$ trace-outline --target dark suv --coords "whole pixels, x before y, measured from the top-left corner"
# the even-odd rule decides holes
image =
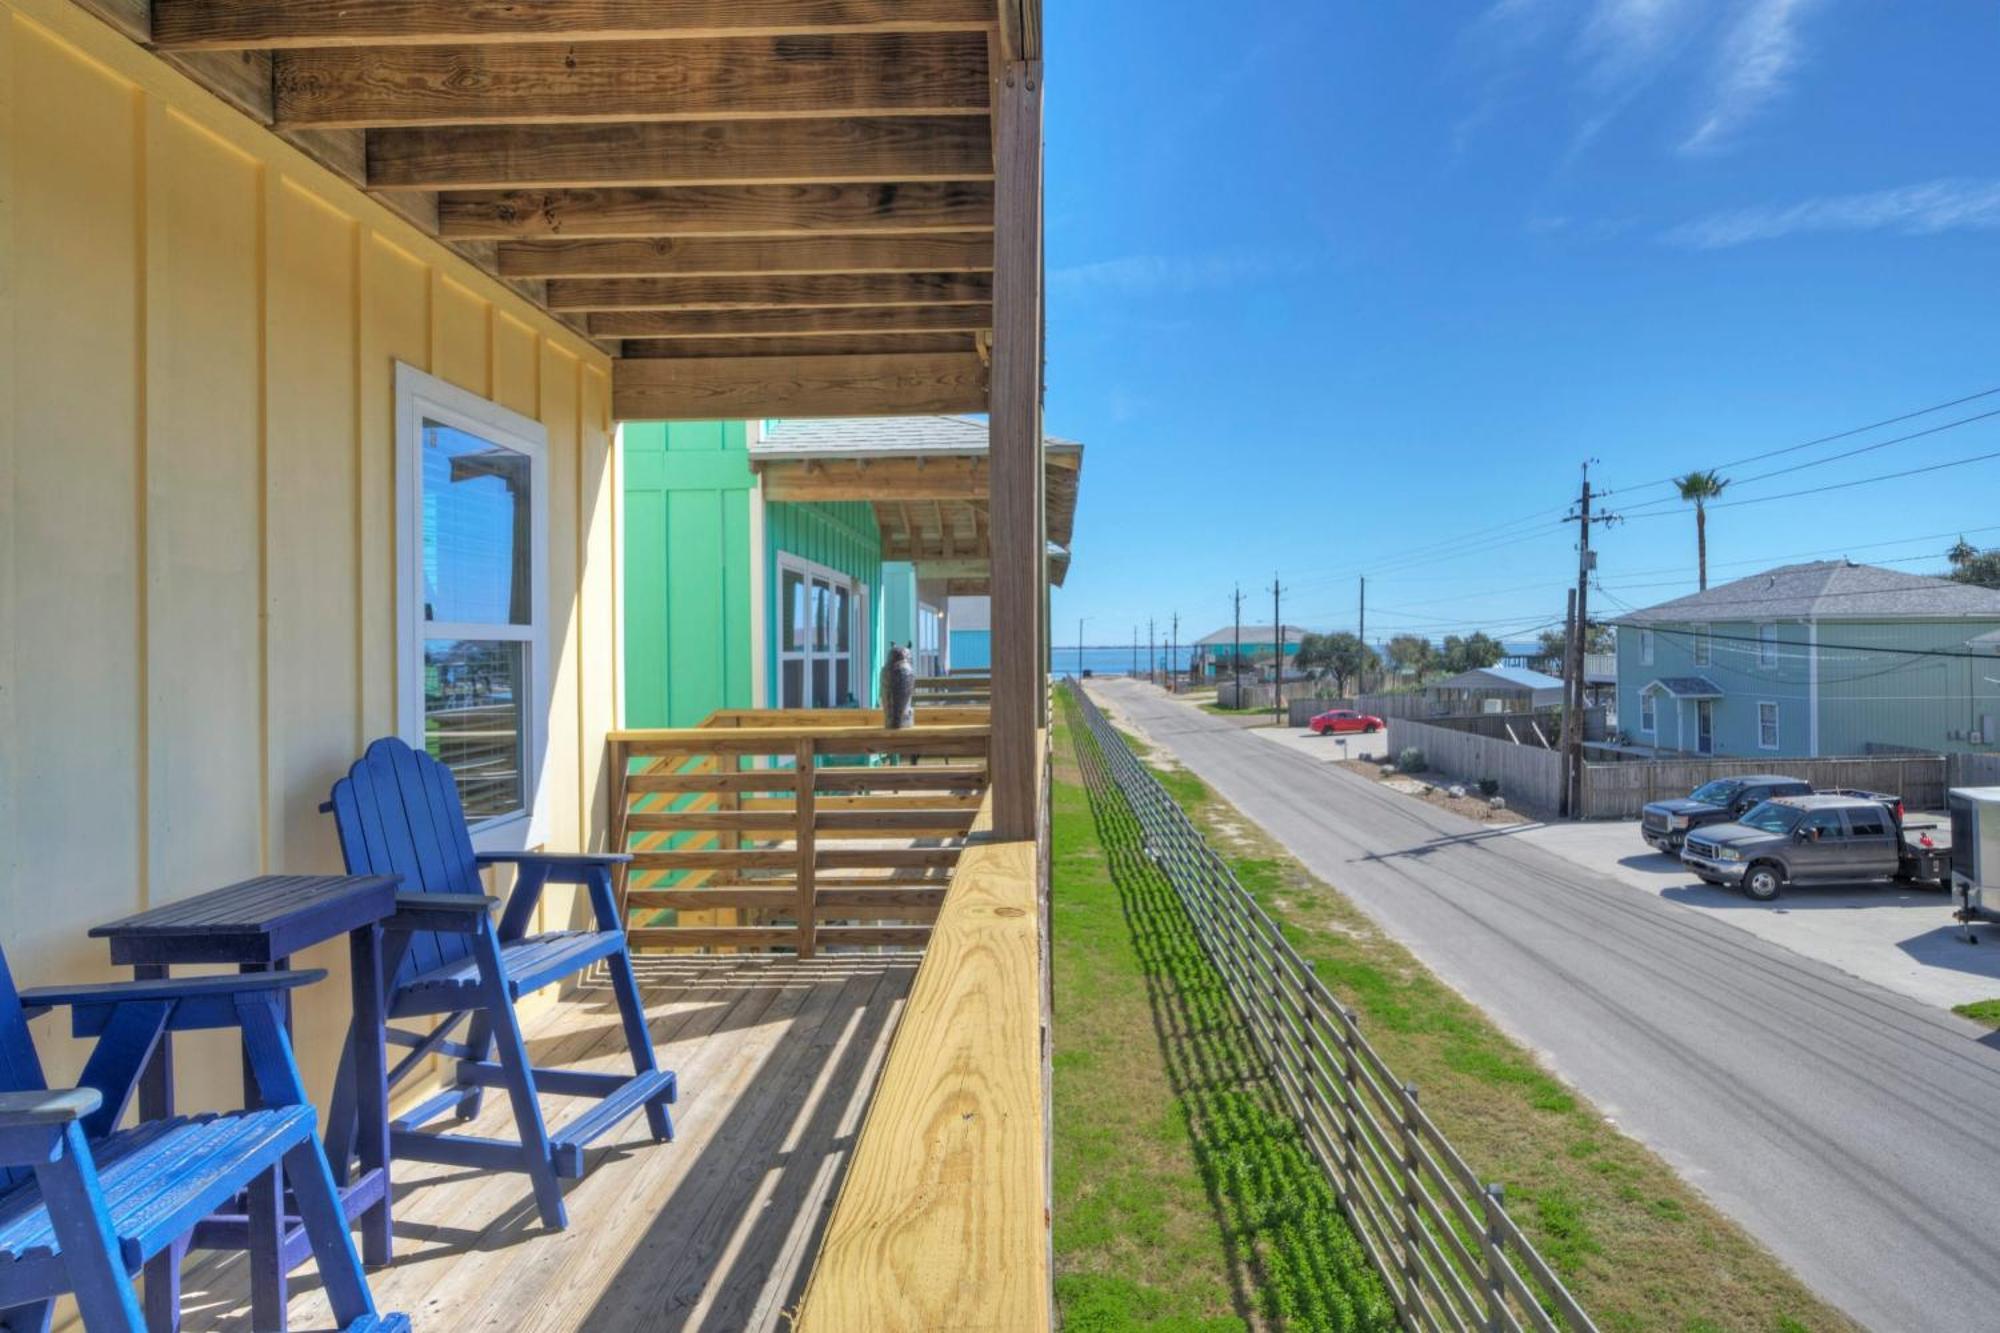
[[[1763,801],[1772,797],[1810,794],[1810,783],[1781,775],[1755,774],[1715,779],[1701,785],[1685,798],[1654,802],[1643,806],[1641,825],[1644,840],[1657,849],[1674,855],[1680,850],[1689,829],[1734,820]]]

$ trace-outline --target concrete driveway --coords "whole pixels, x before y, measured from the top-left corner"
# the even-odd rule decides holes
[[[1919,1001],[1947,1008],[1971,1001],[2000,998],[2000,932],[1983,932],[1977,945],[1965,943],[1952,919],[1950,896],[1943,891],[1890,883],[1816,887],[1788,886],[1773,903],[1757,903],[1736,890],[1704,884],[1673,859],[1643,843],[1635,820],[1523,825],[1512,835],[1590,870]]]
[[[1264,740],[1287,747],[1313,760],[1331,762],[1343,759],[1375,758],[1383,755],[1387,748],[1387,730],[1372,733],[1349,733],[1336,736],[1318,736],[1306,728],[1266,727],[1250,733]]]

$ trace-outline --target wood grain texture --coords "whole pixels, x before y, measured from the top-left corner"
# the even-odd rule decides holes
[[[993,188],[984,181],[888,181],[864,184],[803,184],[715,187],[652,187],[532,191],[447,192],[438,199],[438,230],[448,239],[699,236],[784,237],[823,234],[900,235],[915,232],[989,232],[993,222]]]
[[[992,269],[992,239],[974,234],[771,238],[663,238],[509,242],[498,247],[499,272],[508,277],[755,276],[928,272],[986,272]]]
[[[804,1333],[844,1330],[1038,1330],[1050,1328],[1049,1203],[1046,1181],[1036,857],[1032,842],[985,844],[967,849],[945,900],[834,1210],[796,1326]]]
[[[613,185],[730,185],[983,179],[992,173],[991,129],[981,117],[884,117],[814,119],[475,126],[381,129],[368,134],[368,181],[374,189],[495,190]]]
[[[775,358],[620,360],[613,369],[613,411],[622,418],[645,420],[703,420],[785,416],[853,416],[975,412],[987,410],[987,370],[977,355],[906,355]]]
[[[621,355],[630,358],[692,358],[793,357],[821,355],[976,354],[974,333],[962,333],[910,334],[896,333],[823,337],[804,336],[694,337],[651,339],[628,339],[623,342]]]
[[[968,304],[983,306],[991,300],[991,278],[982,274],[895,273],[891,274],[828,274],[738,277],[575,278],[550,280],[547,297],[553,310],[591,312],[617,310],[755,310]]]
[[[983,31],[995,25],[993,0],[673,0],[673,4],[652,0],[505,0],[153,0],[151,39],[161,47],[329,47],[390,44],[626,41],[656,37],[701,39],[729,36],[894,31]],[[120,15],[123,25],[143,25],[146,6],[139,0],[83,0],[92,9]]]
[[[591,315],[590,326],[597,336],[616,337],[685,338],[737,337],[742,338],[797,336],[825,337],[870,334],[931,332],[976,333],[991,326],[991,306],[975,304],[927,306],[800,308],[769,310],[605,312]],[[813,349],[817,354],[833,351],[830,346]]]
[[[630,43],[327,48],[266,54],[265,96],[281,124],[320,127],[715,119],[747,117],[983,114],[987,108],[986,40],[979,34],[937,33],[759,37]]]

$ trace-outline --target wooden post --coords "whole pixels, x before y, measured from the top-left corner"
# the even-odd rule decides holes
[[[1494,1182],[1484,1187],[1483,1200],[1486,1228],[1485,1245],[1486,1327],[1489,1333],[1502,1333],[1510,1323],[1506,1307],[1507,1289],[1503,1271],[1505,1234],[1501,1224],[1501,1216],[1504,1210],[1504,1186]]]
[[[1420,1240],[1421,1221],[1417,1194],[1421,1188],[1416,1110],[1418,1093],[1415,1084],[1405,1083],[1402,1088],[1403,1098],[1401,1124],[1404,1175],[1402,1196],[1403,1214],[1403,1274],[1408,1310],[1413,1311],[1419,1307],[1424,1289]]]
[[[797,783],[795,805],[798,864],[796,879],[797,952],[800,959],[813,957],[816,920],[815,763],[815,744],[809,736],[798,740],[795,751],[795,779]]]
[[[1046,537],[1043,515],[1041,275],[1042,71],[1039,61],[1017,60],[1003,65],[996,90],[994,338],[989,401],[992,640],[992,772],[996,836],[1008,840],[1033,839],[1037,825],[1036,745],[1045,689]]]

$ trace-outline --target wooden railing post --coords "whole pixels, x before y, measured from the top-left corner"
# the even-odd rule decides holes
[[[797,741],[795,753],[795,773],[796,787],[795,808],[798,861],[796,884],[797,953],[800,958],[813,957],[816,920],[816,827],[815,774],[816,754],[814,741],[808,736]]]

